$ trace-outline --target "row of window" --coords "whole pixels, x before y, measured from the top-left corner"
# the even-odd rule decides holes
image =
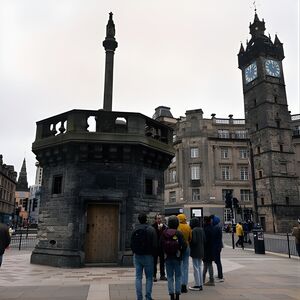
[[[229,147],[221,147],[221,159],[225,159],[229,158],[230,154],[230,150]],[[249,156],[249,152],[247,148],[240,148],[239,151],[239,158],[242,159],[247,159]],[[190,148],[190,157],[193,158],[199,158],[200,156],[199,152],[199,148],[195,147],[191,147],[193,148]]]
[[[218,129],[218,137],[224,139],[234,138],[241,139],[246,139],[248,138],[248,134],[247,130],[239,130],[234,132],[234,133],[229,131],[229,130],[220,129],[219,131]]]
[[[157,195],[158,185],[158,180],[150,178],[145,178],[144,185],[144,193],[147,195]],[[57,176],[53,176],[52,187],[52,194],[62,194],[63,190],[63,176],[61,175],[55,175]],[[175,172],[175,179],[176,177],[176,170]]]
[[[241,189],[240,192],[239,198],[241,201],[246,202],[250,201],[250,197],[251,191],[248,189]],[[200,189],[198,188],[194,189],[192,189],[192,195],[190,200],[193,201],[200,201]],[[169,194],[169,203],[175,203],[176,201],[176,191],[170,191]],[[222,196],[224,202],[225,200],[225,195],[230,191],[232,194],[232,190],[223,189],[222,192]]]
[[[14,193],[12,193],[4,189],[0,188],[0,199],[6,200],[7,201],[12,202],[14,198]]]
[[[0,176],[0,186],[4,188],[9,190],[13,190],[14,188],[14,184],[1,175]]]
[[[201,168],[199,164],[194,164],[190,166],[190,179],[193,180],[200,180],[200,172]],[[232,167],[230,166],[221,166],[221,179],[224,180],[232,180]],[[248,166],[241,166],[239,169],[239,180],[245,181],[249,180],[249,170]],[[173,183],[177,182],[176,168],[173,168],[169,170],[168,177],[168,181],[169,183]]]

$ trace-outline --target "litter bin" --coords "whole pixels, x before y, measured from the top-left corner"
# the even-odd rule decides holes
[[[255,228],[251,231],[253,232],[254,245],[254,249],[256,254],[265,254],[264,234],[264,233],[262,228]]]

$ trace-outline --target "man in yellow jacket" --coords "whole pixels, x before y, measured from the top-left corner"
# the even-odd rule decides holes
[[[183,254],[182,258],[181,273],[182,274],[181,279],[181,292],[183,293],[187,293],[188,278],[189,264],[190,249],[189,244],[191,240],[192,236],[192,232],[191,228],[187,222],[185,214],[179,214],[177,217],[179,221],[179,225],[178,230],[182,232],[184,237],[185,242],[187,243],[187,247]]]
[[[244,245],[243,243],[244,237],[244,233],[243,228],[241,222],[239,222],[236,226],[236,233],[238,237],[238,241],[236,242],[236,246],[237,248],[239,243],[240,244],[242,248],[243,249],[244,249]]]

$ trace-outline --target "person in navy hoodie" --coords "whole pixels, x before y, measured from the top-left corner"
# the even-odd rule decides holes
[[[222,234],[222,228],[220,225],[220,220],[218,216],[212,215],[211,217],[213,228],[213,246],[212,250],[213,250],[214,261],[217,267],[218,276],[217,277],[215,281],[218,282],[222,282],[224,281],[223,274],[221,259],[221,252],[223,247]]]

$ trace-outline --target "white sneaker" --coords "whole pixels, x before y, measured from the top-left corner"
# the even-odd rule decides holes
[[[221,278],[217,278],[216,277],[215,282],[220,282],[218,283],[223,282],[224,282],[224,278],[219,279]]]

